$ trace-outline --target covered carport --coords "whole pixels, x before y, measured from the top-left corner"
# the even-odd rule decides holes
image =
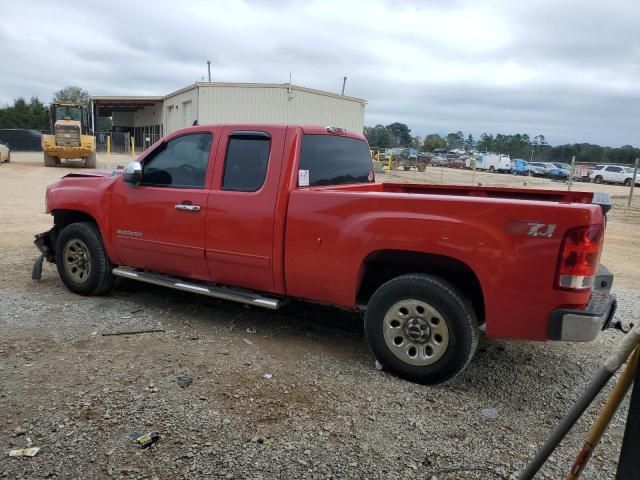
[[[143,150],[152,144],[163,135],[163,111],[164,97],[160,96],[93,96],[91,100],[92,128],[96,136],[97,150],[102,151],[106,149],[106,138],[110,133],[113,152],[128,152],[130,147],[130,139],[134,138],[136,150]],[[110,132],[100,131],[98,118],[111,118],[112,127]]]

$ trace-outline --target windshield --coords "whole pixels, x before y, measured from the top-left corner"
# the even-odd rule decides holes
[[[56,120],[72,120],[81,121],[81,110],[79,107],[63,106],[57,106],[56,109]]]

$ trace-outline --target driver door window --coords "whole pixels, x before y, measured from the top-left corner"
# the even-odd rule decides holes
[[[208,133],[197,133],[177,137],[164,144],[160,145],[151,155],[144,160],[142,179],[139,185],[179,188],[204,188],[206,174],[212,140],[212,135]]]

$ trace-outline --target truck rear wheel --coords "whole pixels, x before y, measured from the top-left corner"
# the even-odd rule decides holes
[[[424,172],[426,169],[426,164],[424,163],[419,163],[417,168],[419,172]]]
[[[475,313],[467,300],[454,286],[437,277],[424,274],[407,274],[395,278],[382,285],[372,296],[367,307],[365,318],[365,332],[371,350],[378,362],[391,372],[405,379],[426,384],[436,384],[451,379],[465,368],[473,356],[477,346],[479,331]]]
[[[113,284],[112,265],[104,248],[100,234],[96,224],[85,222],[71,224],[64,228],[58,236],[55,253],[57,270],[63,282],[71,291],[84,295],[98,295],[106,293],[110,290]]]
[[[96,168],[97,161],[96,160],[96,152],[92,152],[90,156],[86,157],[85,158],[85,168]]]
[[[60,160],[58,157],[50,155],[44,153],[44,163],[46,167],[54,167],[60,164]]]

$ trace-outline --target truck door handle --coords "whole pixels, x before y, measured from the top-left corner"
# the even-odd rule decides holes
[[[191,211],[196,212],[200,211],[201,207],[198,205],[188,204],[182,203],[184,204],[176,204],[175,207],[176,210]]]

